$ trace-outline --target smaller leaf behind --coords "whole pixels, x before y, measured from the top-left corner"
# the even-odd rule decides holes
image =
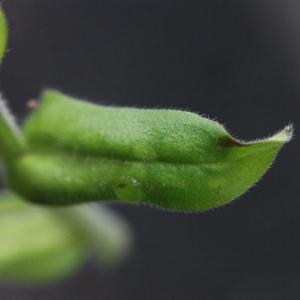
[[[42,282],[62,278],[75,271],[81,264],[85,256],[86,247],[82,240],[82,238],[53,213],[51,209],[42,208],[36,205],[28,204],[16,195],[9,192],[1,192],[0,198],[0,281],[13,281],[31,283]]]
[[[88,205],[78,205],[66,208],[55,209],[56,213],[62,217],[66,223],[80,234],[89,246],[92,257],[93,256],[98,260],[100,264],[109,267],[116,265],[127,257],[132,246],[132,236],[131,229],[127,222],[123,218],[107,207],[103,205],[93,204]]]
[[[116,214],[104,207],[78,206],[70,208],[56,209],[35,205],[27,202],[17,195],[10,192],[0,192],[0,281],[9,281],[35,284],[61,279],[75,272],[89,257],[94,256],[100,259],[99,263],[110,266],[120,262],[128,252],[131,240],[131,236],[126,222]]]

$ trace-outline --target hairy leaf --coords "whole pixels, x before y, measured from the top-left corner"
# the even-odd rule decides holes
[[[235,139],[218,123],[193,113],[174,110],[122,108],[101,106],[73,99],[58,92],[49,90],[43,94],[41,103],[25,123],[24,132],[29,148],[28,153],[15,160],[7,167],[9,185],[29,200],[50,204],[62,205],[100,200],[118,199],[122,201],[137,203],[146,203],[176,210],[195,211],[207,209],[222,205],[241,195],[263,175],[284,143],[290,140],[293,131],[290,126],[269,138],[247,143]]]

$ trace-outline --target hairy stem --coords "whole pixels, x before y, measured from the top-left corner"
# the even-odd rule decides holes
[[[25,152],[25,140],[20,130],[8,108],[5,101],[0,94],[0,154],[1,158],[5,163],[9,163],[9,162]]]

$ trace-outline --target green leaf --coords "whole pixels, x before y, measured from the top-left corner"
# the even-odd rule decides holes
[[[8,32],[6,19],[2,9],[0,5],[0,64],[2,60],[5,53],[7,42]]]
[[[0,280],[5,281],[42,282],[63,277],[75,271],[81,265],[86,249],[81,237],[69,226],[57,216],[53,213],[52,209],[42,208],[32,204],[28,204],[16,195],[7,192],[0,195]]]
[[[89,247],[91,255],[95,256],[101,265],[110,266],[116,265],[127,257],[131,249],[132,239],[133,241],[131,230],[127,222],[120,216],[107,207],[94,204],[92,205],[79,205],[62,209],[56,209],[56,211],[70,227],[72,225],[73,230],[77,231]]]
[[[70,208],[58,209],[44,207],[29,203],[17,195],[10,192],[1,192],[0,198],[0,281],[14,281],[32,283],[46,282],[61,279],[74,272],[92,255],[99,259],[99,263],[110,266],[116,264],[126,257],[130,248],[131,238],[131,233],[126,222],[108,208],[83,205]]]
[[[170,209],[190,211],[197,211],[213,208],[229,202],[249,189],[266,171],[282,146],[292,138],[292,129],[290,125],[270,138],[247,143],[235,139],[218,123],[193,113],[175,110],[122,108],[101,106],[77,100],[50,89],[43,94],[41,103],[25,123],[24,133],[29,149],[27,154],[15,159],[7,166],[8,182],[13,189],[32,201],[58,205],[115,199],[133,203],[146,203]]]

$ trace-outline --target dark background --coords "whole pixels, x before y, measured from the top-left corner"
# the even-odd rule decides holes
[[[129,220],[135,230],[136,242],[131,258],[114,271],[99,270],[91,263],[79,274],[61,283],[37,288],[0,285],[0,299],[58,299],[149,300],[280,299],[300,299],[300,221],[299,142],[297,136],[300,102],[300,1],[286,0],[221,1],[213,0],[198,1],[198,6],[173,1],[121,0],[100,1],[95,0],[3,0],[3,4],[10,24],[10,50],[1,68],[1,88],[20,121],[26,114],[25,103],[29,98],[37,97],[43,87],[54,87],[73,95],[107,104],[143,107],[169,107],[186,109],[208,115],[224,124],[236,136],[245,139],[262,137],[272,133],[292,121],[296,128],[296,137],[282,152],[276,163],[261,182],[235,202],[220,209],[198,214],[170,213],[146,207],[116,206]]]

